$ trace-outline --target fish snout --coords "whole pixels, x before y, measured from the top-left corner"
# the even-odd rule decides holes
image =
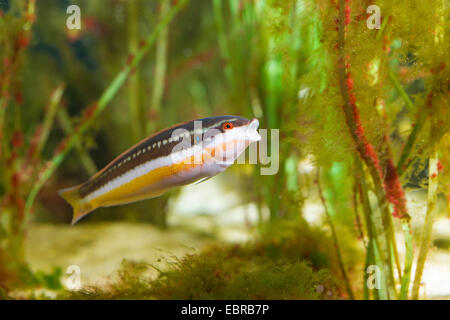
[[[261,137],[258,132],[259,123],[258,119],[255,118],[251,120],[247,128],[247,133],[246,135],[248,140],[249,140],[252,142],[256,142],[261,140]]]

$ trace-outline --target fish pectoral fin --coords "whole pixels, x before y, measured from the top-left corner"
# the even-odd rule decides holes
[[[214,176],[207,176],[209,177],[205,177],[201,179],[194,183],[196,184],[196,185],[208,180],[212,178]]]

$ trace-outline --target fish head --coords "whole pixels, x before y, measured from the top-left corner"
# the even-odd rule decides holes
[[[222,117],[217,117],[215,124],[211,125],[204,135],[203,141],[205,142],[204,151],[209,153],[209,154],[214,161],[226,167],[230,166],[249,145],[254,142],[260,141],[261,137],[258,132],[259,122],[256,118],[250,120],[236,116],[226,116]]]

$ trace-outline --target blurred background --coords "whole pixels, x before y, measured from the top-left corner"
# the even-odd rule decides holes
[[[211,0],[205,1],[137,0],[59,1],[0,0],[0,145],[0,298],[230,298],[319,299],[450,298],[449,152],[450,148],[448,98],[448,5],[443,1],[376,2],[381,10],[378,28],[368,28],[367,19],[377,19],[366,9],[373,1],[277,0]],[[58,195],[56,190],[82,183],[126,149],[152,133],[179,122],[228,114],[260,119],[260,128],[268,129],[267,150],[279,168],[275,175],[261,175],[261,168],[271,164],[235,164],[220,175],[202,183],[172,190],[158,198],[123,206],[98,209],[71,228],[71,209]],[[367,289],[367,266],[378,265],[383,273],[380,292]],[[72,291],[68,289],[66,269],[72,265],[80,266],[83,291]],[[274,143],[270,129],[279,129],[279,151],[270,154]],[[77,9],[67,10],[72,4],[79,8],[80,28],[69,29],[77,20]]]

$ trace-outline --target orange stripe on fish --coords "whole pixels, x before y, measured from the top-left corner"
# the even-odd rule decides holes
[[[185,185],[216,175],[229,167],[250,143],[261,140],[257,130],[259,124],[257,119],[250,120],[235,116],[222,116],[201,119],[179,124],[159,132],[143,140],[123,153],[83,184],[71,188],[60,190],[59,194],[73,207],[73,215],[72,224],[76,223],[81,218],[97,208],[119,205],[156,197],[174,187]]]

